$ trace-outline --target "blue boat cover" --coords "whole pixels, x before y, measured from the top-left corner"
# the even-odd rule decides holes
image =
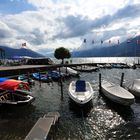
[[[0,83],[4,82],[4,81],[8,80],[8,78],[2,77],[0,77]]]
[[[84,80],[77,80],[76,83],[76,92],[85,92],[86,90],[86,84]]]

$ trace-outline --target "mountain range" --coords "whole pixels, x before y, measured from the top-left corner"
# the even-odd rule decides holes
[[[107,46],[103,44],[102,43],[102,48],[101,46],[97,47],[99,46],[94,47],[94,44],[92,48],[86,49],[88,48],[84,49],[78,49],[73,51],[72,53],[72,57],[129,57],[140,56],[140,39],[138,35],[137,37],[130,39],[128,43],[128,41],[123,42],[119,44]]]
[[[103,43],[101,48],[101,46],[94,46],[94,44],[88,49],[89,48],[83,49],[84,48],[73,50],[71,53],[73,58],[74,57],[136,57],[134,56],[140,57],[140,37],[138,36],[136,37],[131,39],[129,43],[126,41],[119,44],[107,46]],[[15,56],[21,56],[38,57],[42,57],[45,56],[41,54],[29,49],[24,48],[16,49],[10,47],[4,46],[0,46],[1,49],[5,50],[5,58],[11,58]],[[48,57],[54,57],[53,50],[52,53],[48,53],[47,56]],[[0,57],[1,59],[1,55]]]
[[[0,48],[4,50],[5,52],[5,58],[12,58],[16,56],[22,56],[37,57],[42,57],[43,55],[36,52],[32,50],[24,48],[16,49],[10,47],[4,46],[0,46]],[[1,55],[0,57],[1,59]]]

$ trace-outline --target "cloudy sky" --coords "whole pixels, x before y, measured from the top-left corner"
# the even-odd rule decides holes
[[[99,44],[101,39],[106,43],[110,39],[112,43],[119,39],[121,42],[129,38],[140,34],[140,0],[0,0],[0,45],[4,45],[16,48],[20,48],[22,43],[26,42],[28,48],[32,49],[41,53],[46,54],[49,49],[56,48],[62,46],[67,48],[72,49],[83,47],[83,41],[85,37],[87,40],[87,47],[91,47],[91,41],[94,40],[95,44]]]

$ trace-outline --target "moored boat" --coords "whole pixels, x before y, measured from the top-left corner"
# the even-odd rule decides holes
[[[47,74],[52,80],[57,81],[61,78],[65,77],[65,74],[61,72],[59,73],[58,71],[52,70],[54,71],[48,71],[48,74]]]
[[[28,82],[30,86],[31,85],[34,85],[35,83],[35,81],[31,78],[23,74],[24,75],[19,75],[18,78],[18,80],[20,80],[24,82]]]
[[[65,73],[65,76],[74,76],[72,77],[78,76],[79,78],[79,72],[78,72],[75,70],[69,67],[64,67],[60,68],[60,71],[63,73]]]
[[[95,66],[79,66],[75,67],[71,67],[75,70],[81,72],[93,72],[94,70],[94,72],[99,70],[99,67]]]
[[[34,79],[39,81],[46,82],[50,82],[51,80],[51,79],[48,75],[44,74],[37,73],[33,73],[32,76]]]
[[[123,85],[124,89],[125,88],[133,94],[134,96],[139,97],[140,97],[140,79],[133,79],[135,80],[124,82]]]
[[[135,98],[130,92],[123,88],[119,85],[117,85],[111,82],[103,80],[101,86],[101,90],[104,95],[108,98],[114,102],[118,103],[125,106],[129,106],[134,103],[135,99]]]
[[[69,86],[69,90],[68,94],[71,99],[76,103],[80,105],[83,105],[87,103],[91,100],[92,100],[94,92],[91,85],[88,81],[80,80],[76,80],[78,81],[72,81]]]
[[[0,91],[0,104],[3,105],[22,105],[29,104],[33,102],[35,98],[31,95],[26,93],[24,93],[21,91],[16,90],[18,91],[10,91],[6,90],[4,91]]]
[[[0,104],[9,105],[19,105],[31,103],[35,98],[32,96],[30,90],[29,92],[29,88],[28,83],[17,80],[12,79],[8,79],[0,78]]]

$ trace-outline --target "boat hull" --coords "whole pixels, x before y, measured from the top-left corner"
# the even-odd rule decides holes
[[[134,103],[134,99],[127,99],[127,100],[123,98],[117,97],[115,97],[109,93],[108,94],[108,90],[107,92],[103,87],[101,90],[104,95],[109,99],[114,102],[125,106],[129,106],[133,104]]]
[[[84,105],[90,101],[91,101],[93,97],[93,93],[94,93],[92,88],[89,82],[86,82],[86,89],[88,89],[84,92],[76,92],[75,89],[75,81],[72,81],[69,86],[69,90],[68,94],[71,99],[72,100],[76,103],[80,105]]]
[[[108,98],[114,102],[125,106],[129,106],[133,104],[135,100],[134,96],[129,92],[123,88],[118,85],[117,85],[110,83],[113,85],[108,84],[110,85],[102,84],[101,87],[101,92]]]
[[[134,79],[134,81],[130,81],[125,83],[123,83],[123,87],[125,88],[132,93],[135,97],[139,97],[140,99],[140,79]]]
[[[14,106],[23,105],[30,104],[36,99],[34,97],[28,94],[22,93],[18,91],[14,91],[10,92],[9,91],[5,91],[1,93],[0,96],[0,104],[3,105],[10,105]]]

